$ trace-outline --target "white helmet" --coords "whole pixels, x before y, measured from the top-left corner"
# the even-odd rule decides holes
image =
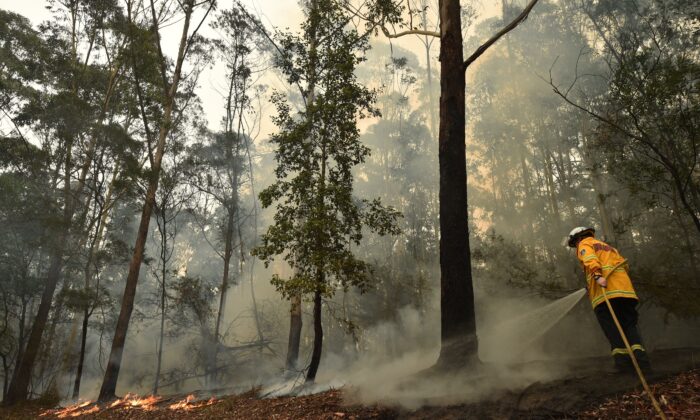
[[[588,233],[593,234],[595,233],[595,229],[591,227],[576,227],[570,232],[568,238],[568,243],[567,241],[568,246],[573,248],[577,246],[576,245],[577,239],[583,236]]]

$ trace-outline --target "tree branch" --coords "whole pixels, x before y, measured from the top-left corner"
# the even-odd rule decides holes
[[[377,27],[379,27],[384,35],[388,38],[398,38],[409,35],[420,35],[431,36],[436,38],[440,38],[440,33],[435,31],[422,30],[418,29],[412,29],[396,33],[392,33],[384,26],[383,22],[372,21],[368,16],[363,15],[358,8],[354,8],[347,2],[343,4],[343,8],[344,8],[353,15],[372,24],[370,31]],[[409,16],[413,17],[410,12],[410,6],[409,9]],[[409,25],[412,27],[412,20]]]
[[[525,8],[515,19],[483,44],[477,48],[475,52],[466,59],[463,66],[464,71],[489,48],[503,36],[515,28],[527,18],[530,12],[539,0],[531,0],[529,4]]]
[[[384,26],[380,26],[381,29],[385,36],[389,38],[397,38],[408,35],[423,35],[435,37],[440,39],[440,33],[432,31],[417,29],[408,30],[396,33],[390,33]]]

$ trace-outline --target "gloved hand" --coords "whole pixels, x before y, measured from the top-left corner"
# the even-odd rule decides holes
[[[601,287],[605,288],[607,287],[607,283],[606,278],[602,276],[598,276],[595,280]]]

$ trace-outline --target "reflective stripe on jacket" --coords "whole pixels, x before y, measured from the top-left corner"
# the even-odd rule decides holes
[[[611,269],[617,264],[624,260],[617,250],[607,244],[592,237],[587,237],[580,241],[577,248],[577,257],[583,266],[586,277],[589,298],[594,308],[604,301],[602,289],[594,279],[596,275],[608,275],[607,280],[607,294],[608,298],[624,297],[638,299],[626,270],[625,265],[619,267],[612,273],[608,274]]]

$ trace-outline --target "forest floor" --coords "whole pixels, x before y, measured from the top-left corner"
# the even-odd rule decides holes
[[[421,401],[422,408],[412,409],[388,405],[360,405],[353,402],[353,388],[333,389],[311,395],[268,398],[261,398],[253,391],[238,395],[207,399],[188,398],[182,395],[167,397],[126,397],[109,406],[102,406],[86,403],[79,407],[57,408],[48,409],[35,403],[10,409],[0,408],[0,418],[27,419],[84,418],[107,419],[316,419],[462,419],[467,418],[490,419],[550,419],[554,418],[645,419],[654,417],[651,405],[634,375],[613,374],[608,358],[589,358],[566,362],[574,373],[557,380],[532,383],[524,388],[491,392],[484,400],[460,404],[446,404],[438,399]],[[669,418],[680,419],[700,419],[700,367],[696,364],[700,359],[700,349],[658,350],[651,354],[655,372],[648,376],[653,391]]]

